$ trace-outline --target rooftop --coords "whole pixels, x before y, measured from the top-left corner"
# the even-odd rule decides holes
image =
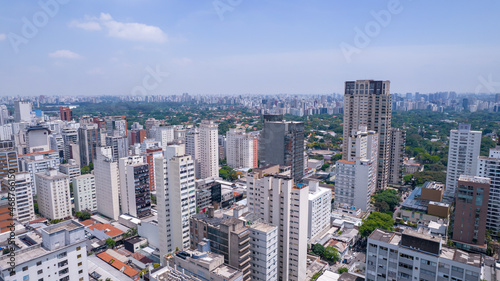
[[[267,233],[272,231],[276,229],[278,227],[269,224],[263,223],[259,223],[251,225],[250,224],[249,228],[261,231]]]
[[[115,237],[124,233],[123,231],[109,224],[96,223],[96,224],[88,226],[89,229],[94,230],[104,231],[105,234],[111,237]]]
[[[466,175],[460,175],[458,180],[461,181],[466,182],[479,183],[486,184],[490,184],[491,181],[490,178],[476,176]]]
[[[42,229],[42,231],[44,231],[50,234],[52,234],[60,231],[63,230],[71,231],[77,229],[81,227],[84,227],[84,225],[78,222],[73,220],[69,220],[69,221],[64,222],[53,225]]]

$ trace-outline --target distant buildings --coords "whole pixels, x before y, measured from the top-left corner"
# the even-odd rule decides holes
[[[14,104],[14,121],[17,122],[31,122],[32,103],[27,101],[15,101]]]
[[[458,130],[451,130],[450,132],[447,171],[446,176],[446,193],[451,197],[455,197],[458,179],[460,175],[476,175],[477,163],[481,145],[481,131],[471,131],[471,127],[470,124],[459,124]]]
[[[60,119],[64,121],[71,121],[72,119],[72,110],[68,107],[61,106],[60,109]]]

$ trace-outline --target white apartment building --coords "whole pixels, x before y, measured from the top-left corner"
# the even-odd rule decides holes
[[[486,228],[489,229],[494,233],[500,232],[500,145],[497,145],[496,148],[490,149],[488,157],[484,156],[478,157],[477,176],[490,178],[491,180],[489,194],[488,211],[486,223]]]
[[[163,157],[154,159],[155,163],[155,172],[157,187],[157,199],[158,221],[159,236],[166,239],[160,239],[160,257],[172,252],[177,248],[182,249],[189,248],[190,244],[190,229],[189,220],[192,215],[196,214],[195,179],[194,163],[190,155],[186,155],[182,146],[176,146],[172,147],[167,147],[167,155],[172,158],[168,159]],[[163,257],[160,261],[164,262]]]
[[[449,147],[446,179],[445,194],[454,198],[458,180],[460,175],[476,175],[477,161],[480,152],[482,131],[471,131],[471,124],[459,124],[458,130],[450,130]]]
[[[78,212],[84,211],[88,211],[92,212],[97,211],[97,199],[95,181],[95,176],[90,174],[75,176],[72,180],[72,184],[74,199],[75,211]]]
[[[77,144],[79,143],[78,138],[78,133],[77,129],[71,128],[66,128],[62,129],[61,134],[63,139],[64,147],[63,152],[64,160],[68,160],[71,159],[72,154],[70,144]]]
[[[280,280],[306,280],[307,239],[308,219],[308,202],[309,186],[302,184],[294,185],[293,179],[287,176],[275,175],[266,175],[261,177],[259,173],[253,172],[248,174],[247,178],[248,194],[247,198],[248,202],[249,211],[254,213],[261,218],[265,222],[278,227],[278,275]]]
[[[44,172],[36,174],[36,182],[38,193],[38,202],[40,215],[50,220],[59,219],[63,219],[72,215],[71,206],[71,202],[69,186],[69,176],[61,173],[54,169],[49,169]]]
[[[53,151],[42,152],[29,154],[25,155],[19,155],[19,160],[20,170],[24,172],[29,172],[34,182],[34,188],[33,193],[37,195],[36,184],[36,179],[35,174],[43,172],[49,169],[54,169],[59,170],[60,162],[59,156],[57,152]]]
[[[158,127],[154,126],[153,129],[155,132],[155,139],[160,142],[161,142],[161,147],[165,150],[168,145],[174,141],[174,126]]]
[[[218,125],[214,121],[210,120],[202,120],[200,127],[200,154],[201,178],[210,178],[219,176],[219,157],[218,134]]]
[[[407,229],[402,233],[377,229],[368,237],[366,260],[366,274],[365,276],[367,281],[383,280],[393,281],[400,280],[446,280],[479,281],[481,276],[481,266],[483,259],[481,255],[469,253],[454,248],[450,248],[445,245],[446,242],[441,237],[428,234]]]
[[[194,162],[195,168],[195,176],[197,179],[201,179],[201,162],[200,164],[201,159],[200,138],[200,132],[195,129],[194,129],[187,134],[186,135],[186,154],[191,155]]]
[[[14,116],[14,120],[16,123],[23,122],[31,122],[32,103],[27,101],[15,101],[14,104],[15,109]]]
[[[375,191],[377,179],[377,163],[378,143],[378,134],[373,131],[367,131],[365,127],[360,127],[360,131],[353,131],[346,144],[348,147],[346,149],[348,160],[339,160],[336,164],[336,176],[335,205],[350,208],[352,207],[366,211],[370,204],[371,197]]]
[[[97,157],[94,166],[94,172],[96,185],[97,207],[97,211],[103,215],[114,220],[118,220],[120,213],[120,184],[118,162],[113,160],[113,155],[111,147],[100,147],[97,152]]]
[[[61,164],[60,163],[59,170],[62,173],[70,176],[70,179],[72,179],[81,175],[81,171],[79,163],[75,162],[77,161],[73,159],[69,159],[68,162],[69,163]]]
[[[8,190],[15,194],[15,205],[13,211],[13,219],[17,220],[22,223],[26,223],[30,221],[35,219],[33,196],[32,192],[33,190],[33,183],[32,178],[30,173],[22,172],[14,173],[14,177],[9,178],[9,177],[4,178],[2,182],[2,189]],[[16,183],[13,185],[12,183]]]
[[[26,144],[28,149],[28,153],[47,151],[51,150],[50,149],[50,143],[49,136],[51,133],[47,127],[43,126],[31,126],[26,129]]]
[[[250,248],[251,258],[250,262],[251,266],[251,280],[262,281],[278,281],[278,227],[264,223],[257,223],[248,226],[250,233]]]
[[[309,218],[308,227],[308,239],[311,240],[322,234],[330,229],[331,225],[330,221],[331,213],[331,201],[332,197],[331,194],[331,190],[327,188],[323,188],[319,187],[319,182],[315,181],[309,181],[309,192],[308,199],[309,203],[308,205],[309,213],[308,220]]]
[[[89,279],[87,260],[85,229],[84,225],[74,220],[69,220],[40,229],[41,236],[32,232],[20,235],[15,238],[14,254],[4,255],[0,257],[0,279],[7,281],[32,280],[88,281]],[[10,262],[13,255],[15,258],[14,274],[11,273],[11,266]]]
[[[247,135],[244,130],[238,129],[230,129],[226,135],[226,153],[227,165],[235,169],[248,169],[253,168],[254,144],[254,139],[251,135]]]

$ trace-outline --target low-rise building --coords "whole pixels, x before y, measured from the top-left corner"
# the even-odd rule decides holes
[[[243,274],[241,271],[234,267],[224,264],[224,257],[225,256],[209,252],[202,252],[194,250],[187,250],[176,253],[174,260],[177,269],[185,274],[189,275],[202,280],[221,281],[239,281],[243,280]]]

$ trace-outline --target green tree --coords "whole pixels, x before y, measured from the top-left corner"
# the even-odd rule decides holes
[[[392,189],[387,189],[385,190],[376,192],[373,196],[374,202],[375,200],[374,204],[379,210],[379,211],[384,213],[388,212],[392,212],[397,205],[398,205],[401,200],[400,196],[398,195],[396,190]]]
[[[324,246],[318,243],[315,244],[311,246],[313,247],[311,249],[313,253],[319,256],[323,256],[323,255],[325,251],[325,250]]]
[[[348,268],[344,267],[338,269],[338,273],[341,274],[345,272],[348,272]]]
[[[366,237],[370,235],[376,228],[379,228],[387,230],[392,230],[393,228],[394,222],[392,216],[389,215],[384,213],[377,212],[373,212],[364,220],[359,228],[359,232],[362,237]]]
[[[116,241],[111,238],[107,238],[105,241],[108,248],[114,248],[116,244]]]
[[[321,169],[322,171],[326,171],[326,168],[327,170],[330,166],[330,165],[326,163],[322,165]]]
[[[332,261],[330,262],[335,262],[339,260],[339,253],[337,249],[331,246],[327,246],[329,247],[326,247],[325,252],[324,251],[323,257],[327,260]]]

